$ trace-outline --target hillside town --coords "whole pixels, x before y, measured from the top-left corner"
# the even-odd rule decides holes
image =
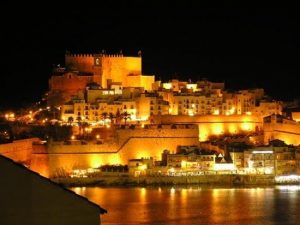
[[[103,52],[95,54],[73,54],[66,52],[64,66],[58,65],[54,67],[49,82],[49,90],[41,100],[34,105],[15,111],[6,111],[1,113],[0,153],[22,164],[41,175],[54,179],[59,178],[82,179],[91,177],[116,176],[122,175],[130,177],[193,177],[235,175],[234,182],[240,182],[240,176],[252,175],[259,176],[269,175],[274,182],[300,182],[300,112],[298,102],[280,102],[267,95],[263,88],[242,90],[227,90],[224,82],[213,82],[200,77],[197,81],[174,79],[167,81],[157,80],[154,75],[144,75],[142,69],[142,54],[139,50],[137,56],[125,56],[121,53],[109,55]]]

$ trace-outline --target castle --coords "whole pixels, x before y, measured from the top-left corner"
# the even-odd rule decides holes
[[[50,105],[58,105],[70,100],[72,96],[77,94],[81,91],[84,91],[87,85],[91,83],[97,84],[104,89],[108,89],[115,86],[122,87],[133,87],[131,86],[142,88],[145,90],[152,90],[152,85],[154,82],[154,75],[150,76],[142,75],[142,58],[140,52],[138,57],[133,57],[123,56],[123,54],[116,54],[112,55],[106,54],[72,54],[66,51],[65,58],[65,67],[58,67],[53,70],[53,74],[49,81],[49,91],[48,101]]]

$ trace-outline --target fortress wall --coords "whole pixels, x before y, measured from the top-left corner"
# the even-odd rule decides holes
[[[262,119],[256,116],[240,115],[223,116],[221,115],[196,116],[188,116],[182,115],[176,116],[168,115],[166,116],[154,117],[154,123],[176,123],[180,124],[181,123],[185,123],[198,124],[199,128],[199,141],[204,141],[208,140],[209,136],[214,135],[220,135],[225,133],[229,133],[233,134],[243,132],[261,130],[263,126]]]
[[[133,87],[131,86],[138,87],[142,87],[141,77],[143,76],[137,75],[133,76],[124,76],[124,80],[123,78],[122,83],[123,87]]]
[[[147,158],[152,157],[156,160],[161,160],[161,156],[162,152],[166,149],[175,154],[178,146],[196,145],[200,144],[197,137],[159,137],[155,138],[154,136],[150,138],[133,138],[124,146],[123,150],[119,152],[120,157],[122,160],[127,159],[138,158],[143,158],[141,157]]]
[[[82,72],[93,73],[94,71],[94,59],[93,55],[89,54],[66,54],[65,57],[65,62],[66,66],[71,65],[73,65],[77,69]]]
[[[103,57],[102,58],[102,64],[103,74],[109,73],[117,75],[123,73],[127,75],[130,74],[137,75],[141,75],[142,71],[142,58],[140,57],[109,57],[105,56]]]
[[[157,131],[159,130],[154,130],[138,129],[134,130],[126,129],[120,132],[121,137],[113,145],[109,144],[104,144],[98,145],[94,144],[82,145],[71,145],[53,144],[48,147],[48,154],[34,154],[31,167],[36,171],[43,174],[48,174],[49,176],[53,176],[63,169],[64,171],[69,172],[73,169],[78,168],[96,168],[102,165],[109,164],[119,164],[126,165],[129,159],[145,157],[152,157],[156,160],[161,160],[161,155],[163,150],[167,149],[175,153],[178,146],[181,145],[198,145],[198,129],[172,129]],[[40,160],[41,160],[49,165],[49,167],[40,164]]]
[[[126,129],[120,129],[116,130],[116,137],[119,141],[119,143],[123,143],[122,142],[130,137],[182,137],[197,137],[198,135],[198,131],[197,126],[195,126],[191,125],[190,128],[181,128],[171,129],[171,125],[163,125],[162,128],[151,127],[148,129],[144,128],[144,129],[137,128],[135,129],[131,129],[127,127]]]
[[[149,90],[148,91],[153,89],[152,86],[155,81],[155,76],[153,75],[146,76],[144,75],[142,76],[141,77],[141,86],[144,87],[145,90]]]
[[[111,164],[118,164],[127,165],[129,159],[140,158],[147,158],[152,157],[156,160],[161,160],[161,155],[163,150],[167,149],[174,153],[179,145],[198,145],[198,138],[193,137],[189,138],[180,138],[176,137],[172,138],[157,138],[131,138],[119,152],[109,153],[94,153],[90,151],[89,146],[85,145],[81,146],[81,153],[71,152],[69,154],[59,153],[53,154],[53,149],[51,154],[41,154],[33,155],[34,160],[32,166],[38,172],[44,174],[49,174],[49,176],[54,176],[58,171],[62,169],[67,172],[69,172],[73,169],[80,168],[96,168],[102,165]],[[40,160],[42,160],[49,165],[49,167],[40,165]],[[65,152],[72,148],[72,146],[68,146],[64,146]]]
[[[62,90],[69,93],[76,93],[77,91],[84,90],[87,84],[93,81],[93,76],[79,76],[72,74],[66,74],[62,76],[53,76],[51,77],[49,83],[50,81],[51,91],[60,90]]]
[[[83,91],[88,83],[92,82],[94,81],[93,76],[78,76],[71,73],[70,74],[66,74],[62,76],[52,76],[49,81],[50,91],[48,99],[48,103],[56,105],[63,104],[71,99],[72,95],[77,95],[79,91]]]
[[[107,79],[111,79],[115,82],[122,82],[124,86],[128,85],[127,79],[128,75],[141,75],[142,71],[142,65],[141,58],[139,57],[112,57],[104,56],[106,57],[102,57],[102,83],[103,87],[106,87],[106,81]]]
[[[37,138],[29,138],[31,139],[26,139],[14,141],[13,143],[1,144],[0,147],[0,154],[5,156],[15,161],[20,162],[30,162],[33,149],[33,142],[39,141],[39,139]]]
[[[228,115],[230,116],[222,115],[202,115],[204,116],[198,115],[193,116],[183,115],[165,115],[161,116],[154,116],[155,121],[160,122],[164,124],[173,123],[217,123],[223,123],[234,122],[238,123],[243,122],[250,122],[261,123],[263,122],[261,117],[250,115]]]
[[[139,87],[143,87],[145,91],[146,90],[151,91],[152,89],[152,85],[155,81],[155,80],[154,76],[146,76],[138,75],[136,76],[127,76],[123,82],[124,83],[122,83],[124,87],[128,87],[132,86]]]
[[[93,144],[91,143],[82,145],[80,144],[72,144],[68,145],[61,143],[52,143],[54,144],[49,144],[48,147],[47,152],[51,154],[52,153],[56,154],[57,153],[64,153],[68,154],[73,153],[77,154],[87,152],[104,152],[102,153],[109,152],[116,152],[116,151],[119,147],[120,146],[116,143]]]
[[[47,177],[49,177],[49,158],[47,154],[45,153],[33,153],[31,157],[30,170],[34,171],[34,172],[38,173],[42,176]]]
[[[264,124],[264,140],[265,144],[268,144],[269,140],[278,139],[279,139],[283,141],[287,144],[298,145],[300,145],[300,124],[293,124],[273,123],[267,123],[269,124]]]

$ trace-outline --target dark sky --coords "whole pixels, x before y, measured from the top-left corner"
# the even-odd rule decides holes
[[[164,80],[172,78],[199,80],[205,78],[215,81],[225,81],[227,87],[232,89],[260,87],[265,88],[268,94],[278,99],[292,99],[300,96],[300,82],[296,82],[299,71],[299,18],[297,8],[281,6],[270,8],[259,7],[239,8],[227,5],[214,8],[199,5],[170,3],[166,9],[166,5],[135,5],[124,2],[104,6],[83,7],[79,5],[76,9],[76,3],[69,7],[61,7],[57,5],[45,5],[38,9],[32,8],[12,10],[9,15],[2,18],[2,33],[5,41],[3,51],[4,58],[1,77],[0,107],[20,106],[27,102],[38,100],[43,93],[47,91],[52,64],[63,63],[65,51],[89,53],[98,52],[104,49],[109,53],[118,53],[122,48],[124,55],[137,55],[138,50],[142,50],[143,58],[143,68],[144,74],[154,74]]]

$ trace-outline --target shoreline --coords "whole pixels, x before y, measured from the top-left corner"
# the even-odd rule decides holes
[[[260,186],[288,185],[299,185],[299,182],[281,183],[276,183],[273,175],[207,175],[201,176],[195,176],[173,177],[165,176],[167,177],[133,177],[107,176],[99,177],[77,178],[56,178],[50,179],[54,182],[65,187],[131,187],[149,187],[180,186],[192,185],[209,186],[220,186],[237,187]]]

